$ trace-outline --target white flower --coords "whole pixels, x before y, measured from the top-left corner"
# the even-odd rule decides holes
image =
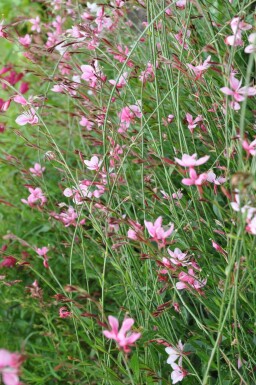
[[[181,340],[179,340],[177,347],[177,348],[168,347],[164,349],[169,356],[167,360],[167,363],[171,365],[173,367],[174,362],[179,358],[179,360],[178,362],[180,367],[182,364],[182,357],[183,345],[181,342]]]
[[[97,170],[95,171],[99,170],[100,166],[101,166],[102,162],[97,156],[94,156],[90,159],[92,160],[84,160],[85,165],[86,165],[89,170]]]
[[[95,3],[86,2],[88,3],[86,4],[88,9],[89,9],[91,13],[96,13],[102,8],[100,7]]]
[[[172,369],[173,367],[173,372],[171,374],[172,383],[175,384],[178,382],[182,381],[185,376],[186,376],[186,372],[178,365],[174,363],[173,362]]]

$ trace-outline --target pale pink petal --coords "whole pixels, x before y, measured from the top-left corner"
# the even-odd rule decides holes
[[[250,43],[255,43],[256,45],[256,33],[253,33],[249,35],[248,40]]]
[[[154,227],[161,227],[162,225],[163,218],[161,216],[159,217],[158,217],[154,223]]]
[[[200,174],[198,178],[195,182],[196,185],[200,185],[205,181],[207,180],[207,173],[202,173],[204,174]]]
[[[184,377],[183,371],[181,369],[178,365],[174,363],[172,366],[173,370],[173,372],[171,374],[172,383],[175,384],[178,382],[182,381]]]
[[[255,52],[256,50],[256,46],[252,44],[250,45],[249,45],[245,48],[244,52],[249,54]]]
[[[144,222],[147,229],[150,235],[152,236],[156,235],[154,233],[154,227],[152,223],[152,222],[147,221],[145,220]]]
[[[11,353],[8,351],[4,349],[0,349],[0,368],[7,366],[11,366],[12,360],[12,353]]]
[[[183,184],[189,186],[194,185],[194,180],[187,178],[183,178],[182,181]]]
[[[252,87],[242,87],[241,89],[240,87],[239,93],[243,95],[253,96],[256,95],[256,88]]]
[[[15,97],[14,95],[13,101],[20,104],[25,105],[27,104],[27,101],[26,100],[23,96],[17,95]]]
[[[128,337],[126,339],[126,344],[130,345],[134,343],[135,341],[141,337],[141,333],[133,333]]]
[[[201,158],[196,161],[196,166],[197,166],[201,165],[205,163],[209,160],[210,156],[207,155]]]
[[[227,95],[231,95],[229,96],[233,95],[234,91],[233,91],[227,87],[224,87],[220,89],[220,91]]]
[[[72,189],[68,188],[66,188],[63,193],[65,195],[63,196],[70,197],[74,194],[73,193]]]
[[[170,226],[169,230],[165,231],[164,234],[164,238],[165,238],[169,237],[172,233],[174,229],[174,224],[171,224],[171,228]]]
[[[239,108],[241,108],[239,103],[235,101],[231,101],[230,103],[230,107],[234,110],[237,111],[241,109]]]
[[[187,287],[186,283],[182,282],[177,282],[176,285],[177,290],[180,290],[188,288]]]
[[[2,377],[3,381],[5,385],[18,385],[20,384],[19,380],[19,376],[18,378],[17,374],[9,372],[3,372]]]
[[[225,38],[225,42],[227,45],[234,46],[243,46],[243,41],[240,33],[235,34],[237,35],[232,35]]]
[[[241,102],[245,100],[245,96],[238,94],[242,91],[241,90],[240,88],[239,93],[235,93],[234,96],[234,100],[238,102]]]
[[[125,333],[129,331],[134,323],[134,320],[132,318],[128,318],[124,320],[120,330],[118,334],[120,337],[125,336]]]
[[[242,80],[240,80],[236,79],[234,75],[232,73],[230,76],[229,82],[230,81],[231,88],[234,90],[238,90],[240,87],[242,83]]]
[[[30,118],[24,114],[20,115],[16,118],[15,122],[17,123],[17,124],[22,126],[27,124],[29,122]]]
[[[106,337],[110,339],[116,339],[117,336],[116,335],[113,331],[110,331],[104,330],[103,333],[105,336]]]
[[[184,162],[181,160],[175,157],[174,160],[175,158],[175,160],[180,166],[184,166]]]
[[[118,332],[119,323],[118,319],[112,316],[109,316],[108,319],[110,325],[112,329],[112,333],[113,331],[117,336]]]

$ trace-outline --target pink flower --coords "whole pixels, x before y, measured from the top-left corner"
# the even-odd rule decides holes
[[[108,316],[109,325],[111,326],[111,330],[110,331],[106,330],[103,331],[103,333],[107,338],[115,340],[119,348],[125,352],[125,353],[129,353],[131,351],[130,347],[134,345],[135,341],[139,339],[141,337],[141,333],[130,333],[127,335],[131,328],[134,323],[134,321],[132,318],[128,318],[123,321],[120,331],[118,331],[119,325],[118,319],[112,316]]]
[[[172,123],[174,119],[174,115],[170,114],[169,114],[167,118],[167,122],[170,124]]]
[[[182,354],[184,347],[184,346],[181,341],[180,339],[177,346],[177,348],[170,347],[166,347],[165,350],[165,351],[169,356],[166,362],[172,366],[175,361],[179,358],[179,366],[183,365],[182,364]]]
[[[60,85],[57,84],[55,85],[51,88],[51,91],[58,93],[65,93],[63,92],[67,89],[66,88],[65,86],[60,84]]]
[[[180,45],[186,50],[188,50],[188,45],[185,41],[186,36],[188,39],[189,38],[191,34],[191,31],[189,30],[186,31],[186,35],[185,37],[182,30],[183,29],[180,29],[179,33],[174,35],[174,36]]]
[[[239,17],[234,17],[236,18],[233,18],[230,24],[231,26],[231,28],[234,34],[238,31],[236,30],[245,31],[250,30],[252,27],[253,26],[247,23],[242,20],[239,19]]]
[[[249,35],[248,40],[251,44],[249,45],[245,48],[245,52],[250,54],[251,53],[255,53],[256,51],[256,33],[253,33]]]
[[[65,197],[73,197],[73,201],[74,203],[79,205],[83,203],[84,198],[88,197],[89,198],[90,198],[93,196],[91,191],[90,193],[88,186],[87,186],[80,184],[79,185],[79,189],[75,188],[71,189],[70,188],[66,188],[63,193]]]
[[[111,2],[111,5],[121,8],[125,3],[123,0],[115,0],[115,2]]]
[[[36,114],[36,111],[32,108],[17,117],[15,121],[17,124],[22,126],[28,124],[35,125],[37,124],[39,120]]]
[[[146,221],[146,219],[144,222],[147,229],[150,235],[155,242],[157,242],[160,248],[165,246],[166,242],[166,238],[168,238],[172,233],[174,229],[174,225],[172,223],[170,227],[166,232],[162,226],[162,217],[160,216],[154,223]]]
[[[36,251],[39,256],[46,256],[48,251],[50,250],[46,247],[41,247],[43,248],[36,248]]]
[[[97,77],[95,69],[92,66],[88,65],[82,65],[81,68],[82,72],[81,79],[86,80],[84,81],[89,82],[89,85],[93,88],[95,88],[97,84]]]
[[[42,167],[39,163],[35,163],[33,168],[29,168],[29,171],[34,175],[40,177],[42,176],[44,171],[45,171],[45,167]]]
[[[36,188],[34,189],[30,187],[28,189],[30,193],[30,194],[27,199],[28,200],[22,199],[21,200],[22,202],[29,205],[31,207],[33,207],[36,203],[40,202],[40,206],[42,206],[47,202],[47,198],[44,195],[41,189],[42,188]]]
[[[17,103],[22,105],[26,105],[28,104],[26,100],[23,96],[17,95],[16,94],[13,98],[13,101]]]
[[[241,31],[237,31],[236,35],[231,35],[225,38],[225,44],[232,46],[243,46],[243,42],[242,38]]]
[[[177,5],[175,6],[181,9],[185,9],[186,5],[189,0],[178,0],[180,1],[176,1],[175,5]]]
[[[110,17],[106,17],[105,14],[103,5],[97,12],[97,16],[95,20],[95,24],[96,23],[98,27],[98,31],[96,32],[102,32],[104,28],[110,30],[113,24],[113,22]]]
[[[128,229],[127,237],[130,239],[134,240],[138,240],[138,237],[136,231],[132,229]]]
[[[254,156],[256,155],[256,139],[250,143],[246,140],[243,140],[242,145],[243,148],[246,152],[248,157],[249,156],[251,155]]]
[[[174,364],[173,362],[172,367],[173,370],[171,374],[172,384],[176,384],[178,382],[182,381],[184,377],[188,374],[186,370],[185,370],[181,367],[175,363]]]
[[[109,83],[116,87],[117,89],[121,89],[126,85],[127,81],[128,74],[126,71],[124,74],[119,77],[118,81],[114,80],[109,80]]]
[[[73,314],[69,311],[68,311],[67,307],[63,306],[65,307],[61,307],[59,310],[59,314],[60,318],[67,318],[71,316]]]
[[[33,31],[37,31],[39,34],[41,30],[40,24],[40,20],[39,15],[38,17],[37,15],[35,19],[31,19],[29,20],[32,25],[31,30]]]
[[[119,115],[121,121],[121,125],[119,129],[118,130],[120,133],[125,131],[130,125],[131,124],[135,122],[135,118],[140,118],[142,117],[142,113],[140,107],[137,105],[129,105],[131,106],[124,107],[121,111]]]
[[[96,13],[101,9],[96,3],[92,3],[88,2],[86,4],[88,9],[89,9],[91,13]]]
[[[65,18],[61,18],[61,17],[59,14],[53,22],[52,21],[52,25],[56,30],[56,34],[59,34],[59,36],[62,32],[62,26],[65,21]]]
[[[241,46],[243,45],[242,36],[242,31],[244,31],[248,30],[252,28],[252,25],[246,23],[238,17],[234,17],[236,18],[233,18],[230,24],[231,28],[233,32],[233,35],[226,37],[225,42],[227,45],[234,46]]]
[[[40,248],[36,248],[36,252],[38,255],[43,257],[43,264],[45,268],[49,268],[49,266],[47,252],[50,250],[46,247],[42,247],[40,250]]]
[[[206,279],[202,281],[199,281],[195,276],[194,270],[192,268],[188,270],[188,274],[184,272],[181,272],[178,277],[179,278],[179,282],[176,283],[176,286],[177,290],[187,289],[192,288],[194,289],[201,294],[202,293],[201,288],[205,286],[207,281]]]
[[[98,171],[102,163],[102,161],[96,156],[94,156],[90,159],[92,160],[84,160],[85,165],[86,165],[89,170],[93,170]]]
[[[189,186],[195,185],[200,186],[207,180],[207,173],[199,174],[199,176],[193,168],[190,168],[189,173],[190,178],[183,178],[182,181],[183,184]]]
[[[93,126],[94,126],[94,123],[87,119],[86,117],[82,116],[82,117],[79,123],[82,127],[87,127],[85,128],[89,131],[91,131]]]
[[[256,235],[256,216],[254,216],[253,219],[248,221],[249,222],[247,226],[246,227],[246,231],[247,231],[252,234],[255,235]]]
[[[140,74],[139,79],[143,84],[146,84],[147,81],[151,82],[153,81],[155,77],[154,70],[154,66],[149,62],[148,61],[146,70],[141,72],[141,76]]]
[[[171,374],[172,383],[174,384],[180,381],[187,375],[187,371],[186,371],[181,367],[182,363],[182,355],[184,347],[180,339],[177,346],[177,348],[169,347],[165,348],[166,353],[170,356],[168,358],[166,363],[170,364],[173,370]],[[178,359],[178,365],[174,362]]]
[[[225,87],[221,88],[220,91],[227,95],[233,96],[232,97],[232,102],[230,103],[230,107],[235,110],[239,110],[241,108],[240,107],[239,103],[245,100],[246,96],[252,96],[256,95],[256,88],[252,87],[241,87],[242,81],[241,79],[240,81],[236,79],[234,74],[231,74],[229,79],[230,85],[231,88]]]
[[[66,212],[62,212],[61,214],[53,213],[50,214],[56,219],[63,223],[65,227],[68,227],[72,225],[74,226],[78,225],[76,221],[78,217],[78,215],[74,208],[71,206],[70,205]],[[83,220],[79,223],[82,224],[84,223],[84,220]]]
[[[28,47],[31,43],[32,39],[31,41],[31,36],[28,34],[27,34],[23,37],[21,37],[18,39],[21,45],[25,46],[23,47]]]
[[[219,177],[217,177],[215,173],[212,171],[208,171],[207,174],[207,181],[216,185],[219,185],[226,182],[226,178],[221,176]]]
[[[187,253],[182,253],[182,252],[179,248],[175,248],[174,252],[169,249],[167,250],[170,256],[171,256],[170,260],[174,265],[185,266],[188,264],[188,260]]]
[[[124,48],[120,45],[117,45],[117,47],[118,53],[113,52],[114,56],[114,58],[120,62],[120,63],[124,63],[126,61],[127,57],[129,54],[129,49],[126,45]],[[129,67],[133,67],[133,65],[132,61],[128,60],[127,63],[127,64]]]
[[[127,235],[129,239],[136,240],[138,240],[142,238],[142,232],[143,228],[138,222],[130,221],[128,221],[132,224],[133,228],[129,228]]]
[[[183,196],[183,194],[181,190],[176,190],[178,191],[172,194],[172,198],[179,201]],[[171,200],[170,194],[169,196],[164,190],[160,190],[161,193],[164,199]],[[181,204],[178,202],[174,203],[178,206]]]
[[[256,212],[256,208],[254,208],[249,205],[250,203],[250,201],[246,203],[249,203],[241,207],[241,202],[239,194],[240,193],[236,193],[235,196],[235,201],[230,203],[234,211],[244,213],[242,214],[246,214],[247,218],[247,222],[251,222],[250,221],[255,214]],[[235,191],[237,192],[237,190]]]
[[[91,65],[83,65],[81,66],[82,74],[81,78],[86,81],[90,81],[90,80],[95,78],[96,77],[95,70]]]
[[[161,266],[165,267],[165,269],[162,269],[159,271],[160,275],[163,275],[168,274],[169,270],[176,271],[176,269],[171,263],[169,258],[163,257],[161,262],[158,261],[158,264]],[[161,276],[159,277],[161,278]]]
[[[172,194],[172,198],[178,200],[180,200],[183,196],[182,190],[180,189],[178,190],[174,193]]]
[[[183,154],[181,160],[177,158],[175,158],[175,161],[180,165],[184,167],[195,168],[193,167],[201,165],[207,162],[210,157],[208,156],[207,155],[197,160],[197,154],[193,154],[192,156],[185,154]]]
[[[174,193],[172,194],[172,198],[178,200],[180,200],[183,196],[182,190],[180,190],[182,189],[178,190]],[[164,199],[169,199],[169,200],[171,199],[170,195],[167,194],[164,190],[160,190],[160,192],[163,196]],[[177,205],[179,204],[178,202]]]
[[[193,64],[188,64],[188,67],[194,72],[196,76],[196,80],[202,77],[203,73],[211,66],[210,62],[211,60],[211,56],[208,56],[206,60],[203,63],[203,64],[196,66],[191,65]]]
[[[186,114],[186,119],[188,123],[188,127],[191,133],[195,132],[194,131],[194,127],[195,128],[197,127],[197,123],[201,122],[203,121],[203,117],[200,115],[193,120],[193,118],[191,114],[187,113]]]
[[[96,184],[88,180],[86,180],[79,183],[78,188],[74,187],[72,189],[70,188],[66,188],[63,193],[66,197],[73,197],[73,202],[78,205],[79,205],[83,204],[84,198],[91,198],[94,196],[95,198],[99,198],[102,194],[104,194],[105,190],[104,186],[99,184]],[[92,187],[94,185],[96,185],[96,188],[93,192]]]
[[[19,369],[21,365],[22,361],[22,358],[20,354],[16,353],[12,353],[4,349],[0,349],[0,372],[2,375],[2,380],[5,385],[21,385],[18,375],[19,375]]]
[[[215,173],[212,171],[208,171],[207,174],[207,181],[214,184],[214,193],[217,194],[217,186],[218,186],[226,182],[226,178],[222,176],[217,177]]]

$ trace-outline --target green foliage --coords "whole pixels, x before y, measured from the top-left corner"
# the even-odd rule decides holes
[[[175,347],[180,339],[186,345],[182,363],[189,374],[183,379],[183,385],[235,385],[255,383],[255,236],[245,232],[246,217],[230,208],[230,196],[239,186],[244,205],[250,201],[255,205],[255,185],[243,179],[248,172],[255,179],[255,160],[245,158],[238,135],[254,138],[253,100],[246,100],[238,114],[228,107],[226,116],[222,108],[224,99],[219,89],[227,84],[231,63],[239,72],[244,84],[249,84],[254,60],[244,56],[243,48],[231,49],[224,44],[224,37],[231,33],[228,21],[235,15],[234,9],[241,14],[248,12],[248,2],[208,1],[190,3],[183,12],[173,7],[173,17],[167,17],[165,11],[168,1],[148,1],[146,11],[142,10],[142,19],[148,20],[148,26],[143,30],[136,24],[129,28],[123,22],[118,33],[103,35],[95,51],[86,50],[85,45],[74,46],[74,41],[66,35],[62,35],[71,54],[66,62],[55,49],[45,48],[46,34],[35,34],[32,47],[28,52],[34,55],[32,60],[23,57],[24,49],[17,44],[17,36],[32,32],[28,18],[39,15],[45,23],[54,20],[57,13],[44,2],[1,0],[0,9],[6,24],[15,23],[8,30],[11,39],[1,39],[1,66],[12,63],[16,71],[24,73],[24,80],[30,83],[29,97],[34,95],[40,124],[19,127],[14,121],[24,108],[13,102],[7,112],[0,115],[7,129],[0,136],[1,153],[0,158],[0,233],[7,250],[2,250],[1,258],[10,255],[18,260],[12,269],[0,268],[1,324],[0,347],[24,353],[26,357],[22,374],[25,383],[33,385],[71,384],[134,385],[154,384],[169,385],[171,368],[166,362],[165,346],[159,339]],[[179,270],[170,271],[159,279],[162,259],[169,258],[166,248],[159,248],[145,230],[139,241],[132,241],[126,236],[132,220],[143,225],[145,220],[153,222],[162,215],[164,225],[173,222],[176,230],[168,240],[168,249],[179,248],[201,267],[196,271],[199,281],[208,280],[202,292],[194,290],[176,290]],[[113,145],[112,140],[123,148],[112,177],[107,176],[106,191],[100,199],[87,196],[82,205],[75,206],[79,216],[76,226],[66,227],[55,218],[53,212],[60,213],[75,202],[63,195],[64,190],[78,185],[79,181],[86,179],[97,181],[98,175],[84,167],[83,161],[96,154],[103,159],[106,172],[112,169],[109,160]],[[180,182],[186,173],[172,161],[185,154],[211,155],[207,164],[200,167],[200,173],[211,169],[219,175],[223,172],[227,179],[223,189],[205,185],[201,193],[196,186],[186,187]],[[96,58],[107,79],[115,79],[127,70],[130,74],[129,83],[119,93],[106,81],[101,89],[93,93],[84,80],[76,90],[69,74],[63,74],[59,69],[61,63],[70,66],[72,75],[80,73],[81,64],[93,64]],[[129,316],[136,320],[133,330],[142,334],[129,356],[119,351],[114,343],[102,336],[102,329],[107,328],[107,315],[115,315],[120,321]],[[135,104],[140,99],[143,115],[122,135],[117,133],[120,124],[118,115],[124,106]],[[27,186],[39,186],[48,198],[46,207],[29,207],[20,201],[28,195]],[[199,81],[185,66],[189,63],[197,64],[209,54],[210,50],[213,64]],[[203,115],[206,132],[197,128],[192,137],[184,118],[187,111],[194,116]],[[174,36],[184,26],[192,30],[188,50],[178,44]],[[124,64],[114,61],[111,49],[116,50],[118,44],[129,47],[130,52]],[[156,77],[144,84],[137,78],[148,62],[152,63]],[[49,246],[49,269],[45,268],[35,249]],[[28,170],[36,161],[46,168],[42,178],[33,177]],[[56,84],[71,85],[77,93],[55,93],[50,90]],[[5,100],[19,91],[19,84],[1,91],[0,97]],[[88,116],[95,125],[89,132],[78,124],[82,116]],[[67,18],[65,28],[80,24],[82,18],[68,18],[66,8],[59,12]],[[71,3],[79,16],[86,10],[85,1]],[[71,317],[60,319],[58,310],[64,306],[72,313]],[[237,186],[230,179],[239,172],[243,181]],[[171,196],[183,187],[183,198],[178,201]],[[220,253],[212,247],[213,239],[225,250]],[[171,112],[175,117],[173,124],[165,124],[166,118]],[[105,114],[103,125],[97,124],[100,114]],[[126,4],[133,11],[137,1],[131,1]],[[241,368],[237,368],[238,357],[245,361]],[[164,191],[171,197],[165,200],[160,191]],[[253,22],[253,16],[249,13],[246,22]],[[135,64],[132,68],[126,65],[129,59]],[[162,21],[162,31],[155,25]],[[36,292],[35,279],[41,289]],[[181,312],[174,310],[177,302]],[[210,111],[215,104],[217,112]],[[84,218],[85,224],[77,225]]]

